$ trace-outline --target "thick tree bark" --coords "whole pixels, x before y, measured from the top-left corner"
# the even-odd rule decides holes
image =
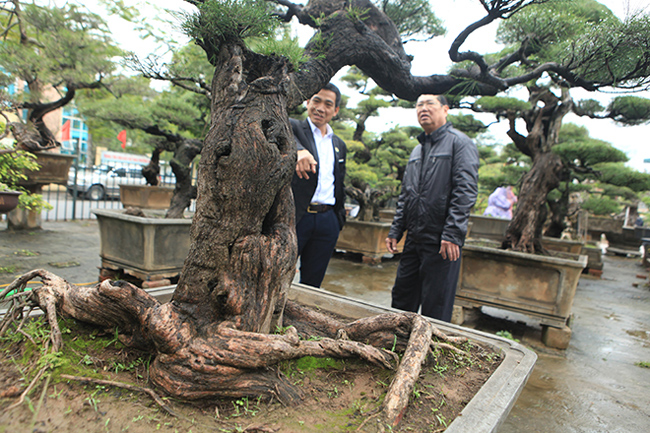
[[[151,158],[149,162],[142,170],[142,174],[145,178],[148,185],[157,186],[159,182],[160,168],[159,159],[160,161],[160,154],[163,150],[159,148],[155,148],[152,154]]]
[[[520,189],[519,199],[515,213],[512,220],[507,229],[504,247],[519,251],[531,253],[544,252],[541,244],[542,230],[547,216],[546,199],[548,193],[559,185],[560,174],[563,166],[559,156],[552,153],[542,153],[537,156],[531,169],[522,179]]]
[[[531,157],[533,161],[530,171],[523,176],[519,191],[519,198],[513,218],[507,229],[503,247],[523,252],[536,253],[544,251],[541,245],[542,230],[548,213],[547,206],[547,196],[551,191],[559,186],[564,168],[561,158],[552,152],[552,146],[557,143],[559,131],[564,117],[571,109],[572,103],[568,90],[562,90],[562,97],[557,97],[546,88],[529,87],[531,104],[534,108],[524,115],[528,132],[525,137],[515,130],[515,117],[511,116],[508,134],[518,149],[523,153]]]
[[[249,53],[241,41],[202,41],[216,68],[211,90],[211,127],[202,148],[198,182],[197,209],[192,222],[190,250],[171,302],[162,305],[144,291],[128,283],[106,281],[94,287],[75,287],[41,269],[24,276],[0,295],[0,299],[13,289],[47,312],[56,345],[58,313],[103,327],[119,330],[121,340],[128,345],[150,350],[156,355],[150,369],[151,380],[169,394],[187,399],[221,396],[268,396],[290,403],[299,401],[300,395],[274,368],[279,361],[308,356],[359,357],[384,368],[395,368],[398,360],[394,352],[382,348],[403,349],[414,329],[413,349],[407,351],[407,360],[397,373],[399,380],[385,404],[391,424],[400,416],[422,360],[429,351],[432,328],[415,314],[389,314],[342,324],[286,302],[286,292],[295,274],[297,247],[292,193],[289,184],[296,162],[294,137],[288,122],[287,109],[319,90],[347,60],[355,59],[378,74],[371,74],[380,84],[406,76],[410,65],[399,44],[382,25],[386,18],[371,10],[369,20],[351,20],[343,10],[336,9],[322,27],[323,35],[334,42],[326,48],[325,59],[317,59],[290,77],[285,59]],[[298,334],[312,328],[326,334],[318,342],[299,338]],[[26,282],[39,276],[46,284],[29,295],[24,294]],[[297,324],[280,336],[268,333],[282,323],[284,312],[288,321]],[[24,306],[16,304],[0,327],[4,333],[7,323],[21,316]],[[386,55],[373,51],[372,46],[391,47],[390,68],[384,68]],[[357,40],[365,43],[350,56],[345,53]],[[389,77],[397,64],[399,77]],[[355,1],[354,6],[371,4],[367,1]],[[429,87],[410,87],[415,93]],[[327,8],[328,2],[311,2]],[[347,2],[333,2],[341,9]]]
[[[356,200],[359,206],[359,211],[357,217],[358,221],[375,221],[379,220],[379,208],[380,204],[378,199],[381,195],[381,191],[371,188],[366,185],[358,185],[358,187],[348,185],[346,188],[346,194],[354,200]]]
[[[559,199],[555,201],[548,200],[547,202],[551,213],[549,220],[550,220],[548,227],[544,230],[544,236],[558,238],[560,238],[567,226],[566,219],[569,214],[569,205],[570,191],[568,183],[567,181]]]
[[[187,139],[183,139],[181,143],[175,148],[173,157],[170,162],[171,167],[176,179],[174,191],[169,208],[165,216],[167,218],[183,218],[184,212],[191,204],[191,200],[196,198],[196,187],[192,185],[192,170],[191,165],[196,156],[200,154],[203,147],[203,141],[194,139],[192,140]]]
[[[199,170],[197,208],[190,231],[192,244],[173,299],[174,304],[187,314],[206,324],[226,320],[233,322],[238,329],[255,332],[269,332],[275,305],[280,302],[295,273],[296,245],[293,201],[289,183],[295,164],[295,146],[286,111],[285,89],[287,74],[285,60],[262,57],[248,52],[240,45],[224,45],[219,54],[212,90],[212,125],[204,144]]]

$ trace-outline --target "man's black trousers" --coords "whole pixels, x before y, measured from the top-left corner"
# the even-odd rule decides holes
[[[394,287],[392,291],[392,307],[406,311],[417,312],[421,308],[422,315],[450,322],[452,315],[455,295],[460,269],[460,259],[456,261],[443,260],[439,252],[440,244],[414,242],[407,234],[404,249],[401,256]]]
[[[329,261],[335,249],[340,230],[339,222],[335,212],[331,210],[321,213],[305,213],[297,225],[296,229],[298,240],[298,251],[300,258],[300,283],[316,287],[320,287],[325,275]]]

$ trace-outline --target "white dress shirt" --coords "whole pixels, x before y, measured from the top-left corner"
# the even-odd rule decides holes
[[[319,128],[312,123],[311,119],[308,120],[316,146],[318,165],[318,184],[314,194],[311,200],[312,203],[335,205],[335,198],[334,171],[335,157],[334,150],[332,141],[333,131],[329,124],[326,125],[327,131],[324,137]]]

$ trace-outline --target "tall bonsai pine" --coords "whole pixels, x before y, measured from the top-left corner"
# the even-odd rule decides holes
[[[215,67],[211,93],[211,122],[201,155],[196,213],[191,228],[192,244],[171,303],[160,304],[142,290],[123,282],[104,282],[93,288],[78,288],[42,270],[26,274],[8,288],[21,290],[32,277],[39,276],[47,283],[30,297],[53,318],[56,310],[77,319],[111,328],[118,327],[123,342],[153,351],[157,355],[149,370],[153,381],[172,395],[188,397],[272,395],[289,402],[299,400],[299,391],[270,368],[279,361],[306,355],[329,356],[359,356],[379,365],[394,366],[395,356],[379,348],[396,340],[398,349],[404,346],[409,331],[411,342],[383,405],[385,420],[394,425],[408,400],[419,366],[428,350],[432,327],[415,314],[389,315],[343,325],[286,301],[286,292],[295,273],[296,253],[292,199],[289,183],[295,167],[295,146],[286,111],[321,89],[343,66],[354,64],[386,90],[409,101],[424,93],[468,92],[493,94],[545,74],[590,89],[647,77],[650,60],[629,66],[624,75],[593,74],[586,66],[590,62],[545,63],[514,77],[501,75],[506,66],[531,63],[524,50],[511,53],[493,65],[476,52],[459,52],[461,45],[473,30],[510,15],[537,1],[480,1],[487,16],[464,31],[450,48],[453,61],[469,60],[477,66],[461,73],[414,77],[410,70],[411,58],[406,54],[395,25],[370,0],[318,0],[301,6],[284,0],[269,2],[246,0],[190,0],[198,12],[188,18],[185,28]],[[306,47],[307,62],[293,66],[284,57],[259,55],[246,48],[245,37],[270,35],[274,18],[267,7],[283,5],[283,19],[294,17],[318,30]],[[297,337],[306,329],[304,317],[330,337],[345,336],[371,344],[365,345],[345,338],[314,341]],[[631,23],[609,25],[607,35],[621,34]],[[279,324],[296,323],[282,335],[268,334]],[[54,348],[61,344],[56,322],[52,320]],[[618,55],[605,51],[600,59],[613,61]],[[631,43],[635,50],[646,49],[639,38]],[[6,316],[13,319],[23,309],[14,309]]]

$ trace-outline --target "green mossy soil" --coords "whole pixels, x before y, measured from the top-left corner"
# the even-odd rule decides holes
[[[147,371],[150,359],[148,354],[128,349],[118,342],[115,334],[101,334],[96,329],[70,321],[60,321],[64,335],[63,349],[59,354],[42,356],[42,345],[49,333],[49,325],[39,320],[28,325],[25,331],[32,339],[25,339],[22,334],[12,332],[0,342],[0,432],[120,432],[149,433],[153,431],[172,432],[327,432],[442,432],[471,399],[501,362],[501,357],[485,348],[469,344],[462,345],[471,355],[461,356],[448,350],[441,350],[429,357],[414,391],[404,420],[391,431],[380,424],[374,410],[380,407],[393,373],[356,360],[345,360],[306,358],[280,364],[276,369],[304,392],[302,404],[288,408],[276,400],[268,401],[252,398],[183,402],[161,396],[179,417],[170,416],[147,394],[110,386],[82,383],[64,379],[62,375],[82,376],[149,387]],[[8,410],[31,381],[35,373],[48,361],[53,367],[31,392],[23,404]]]

